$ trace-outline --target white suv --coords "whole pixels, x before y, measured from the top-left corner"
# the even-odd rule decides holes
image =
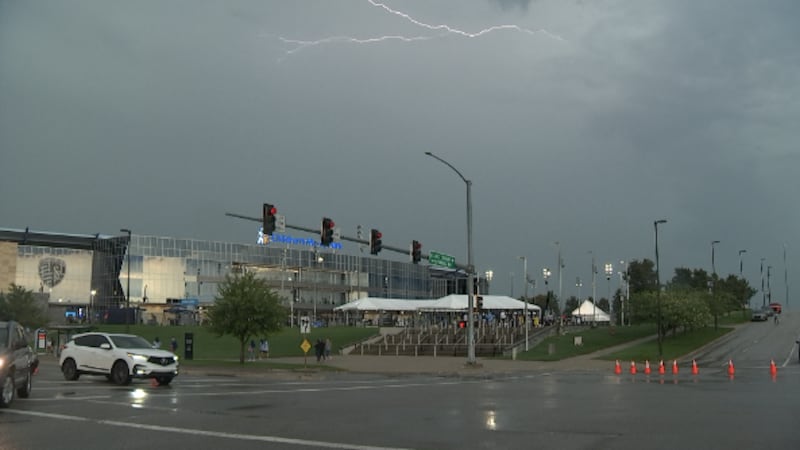
[[[125,334],[116,334],[92,332],[75,335],[64,347],[60,356],[60,366],[66,380],[77,380],[81,374],[104,375],[111,381],[119,385],[129,384],[132,378],[151,378],[156,380],[159,385],[168,385],[178,373],[178,357],[170,351],[153,348],[149,342],[140,336]]]

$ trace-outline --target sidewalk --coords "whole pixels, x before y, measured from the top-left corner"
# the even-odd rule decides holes
[[[529,372],[568,371],[610,371],[614,366],[607,361],[596,360],[590,355],[585,355],[560,361],[550,362],[476,358],[476,365],[468,365],[465,357],[399,356],[349,355],[337,355],[329,360],[319,363],[313,358],[309,360],[308,365],[310,369],[319,365],[332,366],[349,372],[360,373],[393,374],[475,375],[499,374]],[[303,358],[275,358],[270,361],[303,365]]]

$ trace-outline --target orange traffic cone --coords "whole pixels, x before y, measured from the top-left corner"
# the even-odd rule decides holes
[[[664,362],[662,359],[659,364],[658,373],[662,375],[666,373],[665,368]]]
[[[636,366],[634,361],[631,361],[630,372],[632,374],[636,374],[637,372]]]
[[[674,360],[672,368],[672,373],[674,374],[678,374],[679,372],[678,363],[677,365],[677,360]]]
[[[771,360],[770,367],[770,374],[772,377],[776,377],[777,375],[777,367],[774,361],[775,360]]]
[[[648,360],[647,359],[645,363],[644,374],[649,375],[651,374],[651,368]]]
[[[732,360],[729,360],[729,363],[727,371],[729,376],[734,376],[735,372],[734,363],[733,365]]]
[[[691,371],[692,375],[696,375],[699,374],[699,370],[696,362],[693,358]]]
[[[622,371],[621,366],[619,360],[616,360],[614,371],[615,374],[620,375]]]

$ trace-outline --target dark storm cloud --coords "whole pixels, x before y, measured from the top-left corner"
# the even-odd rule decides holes
[[[793,197],[800,190],[795,130],[800,107],[799,3],[791,1],[595,1],[385,2],[419,21],[475,32],[509,22],[530,30],[544,29],[564,39],[506,29],[471,38],[436,32],[366,2],[269,2],[255,1],[113,2],[84,0],[70,3],[0,2],[0,197],[4,227],[110,234],[124,226],[138,233],[239,241],[253,240],[255,225],[224,217],[226,211],[258,215],[262,201],[274,202],[291,223],[313,228],[323,215],[334,218],[344,234],[355,235],[356,225],[381,228],[386,245],[407,246],[414,238],[430,249],[465,258],[464,184],[451,170],[423,154],[430,150],[454,164],[473,184],[476,263],[481,271],[493,269],[497,291],[508,293],[514,271],[517,295],[521,290],[521,255],[529,258],[529,272],[536,277],[545,265],[553,268],[559,247],[566,261],[564,291],[568,296],[576,276],[589,277],[590,249],[599,261],[652,257],[653,220],[664,217],[662,265],[708,266],[708,243],[716,238],[720,271],[738,270],[737,250],[747,248],[754,261],[763,256],[777,264],[782,243],[800,248],[794,237],[800,220]],[[279,38],[309,41],[347,37],[300,50]],[[362,41],[383,36],[427,36],[427,40]]]

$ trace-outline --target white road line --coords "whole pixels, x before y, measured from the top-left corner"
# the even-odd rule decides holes
[[[787,357],[781,366],[785,368],[789,363],[789,362],[793,357],[793,356],[797,350],[798,345],[796,342],[792,347]]]
[[[3,412],[7,413],[39,417],[57,420],[65,420],[85,422],[90,422],[98,424],[120,427],[144,430],[186,434],[196,436],[204,436],[249,441],[277,443],[293,445],[308,446],[336,449],[361,450],[412,450],[407,448],[375,446],[310,440],[238,433],[233,433],[184,428],[132,423],[109,420],[100,420],[83,417],[50,413],[9,409]]]

